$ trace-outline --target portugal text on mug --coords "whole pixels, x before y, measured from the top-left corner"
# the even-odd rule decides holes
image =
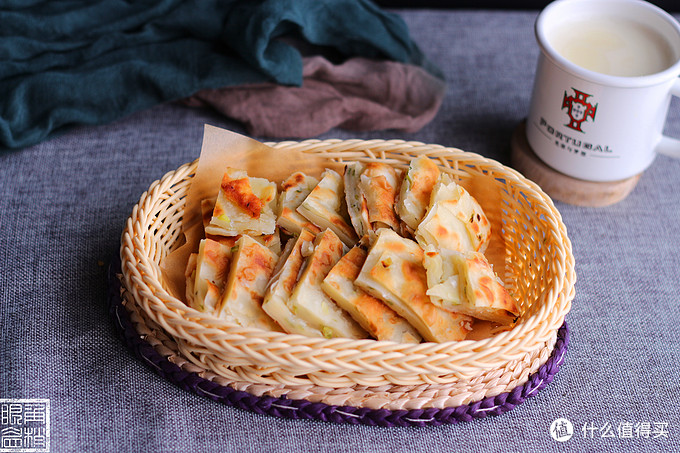
[[[560,148],[572,153],[584,156],[588,155],[592,156],[616,158],[618,157],[608,145],[595,144],[574,138],[556,129],[551,125],[541,116],[539,124],[540,129],[547,138],[552,137]]]

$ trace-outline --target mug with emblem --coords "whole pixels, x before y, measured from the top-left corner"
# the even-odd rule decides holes
[[[550,167],[568,176],[588,181],[617,181],[638,175],[651,164],[657,153],[680,157],[680,141],[662,134],[672,96],[680,96],[680,24],[667,12],[643,0],[557,0],[546,7],[539,15],[535,24],[535,34],[540,50],[526,127],[527,141],[537,156]]]

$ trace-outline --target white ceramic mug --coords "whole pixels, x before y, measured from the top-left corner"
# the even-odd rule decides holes
[[[680,141],[662,135],[671,97],[680,95],[680,26],[674,18],[660,8],[641,0],[557,0],[546,7],[537,18],[535,32],[541,52],[539,57],[526,129],[527,139],[534,152],[549,166],[569,176],[590,181],[615,181],[638,175],[651,164],[658,152],[680,158]]]

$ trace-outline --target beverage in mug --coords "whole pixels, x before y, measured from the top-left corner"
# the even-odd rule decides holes
[[[543,10],[536,21],[536,36],[541,52],[539,58],[526,128],[527,140],[538,157],[551,167],[569,176],[590,181],[615,181],[638,175],[651,164],[658,152],[680,157],[680,141],[661,135],[672,95],[680,95],[680,26],[674,18],[659,8],[641,0],[557,0]]]
[[[614,17],[601,17],[584,19],[562,24],[547,34],[548,39],[558,54],[582,68],[603,74],[615,76],[630,77],[650,75],[667,69],[675,63],[673,48],[664,36],[648,26],[629,19]]]

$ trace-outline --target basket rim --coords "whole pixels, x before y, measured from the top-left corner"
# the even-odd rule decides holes
[[[220,379],[208,369],[189,362],[170,347],[163,339],[156,336],[156,331],[139,312],[135,317],[136,307],[127,307],[121,294],[125,289],[119,277],[120,261],[114,257],[108,269],[109,288],[108,301],[109,314],[123,343],[155,372],[172,383],[197,394],[225,404],[252,411],[261,412],[280,417],[321,419],[335,413],[339,418],[334,422],[355,423],[358,419],[360,423],[374,425],[378,419],[381,426],[422,426],[454,423],[505,413],[546,387],[551,382],[563,363],[569,342],[569,330],[566,320],[559,330],[555,345],[546,361],[523,381],[501,393],[486,394],[482,397],[463,400],[460,404],[431,405],[437,397],[431,397],[428,405],[418,398],[417,408],[374,406],[363,404],[347,404],[348,399],[341,404],[324,397],[312,399],[308,396],[291,397],[297,389],[293,387],[283,388],[283,392],[264,391],[257,384]],[[246,404],[236,403],[245,397],[249,400]],[[376,389],[376,398],[380,397],[382,389]]]
[[[159,319],[157,311],[173,320],[177,329],[170,329],[186,339],[216,335],[219,340],[214,340],[220,350],[231,340],[253,339],[248,337],[253,333],[260,335],[254,350],[248,352],[258,356],[268,346],[277,342],[289,343],[297,348],[313,350],[316,355],[321,351],[328,350],[332,353],[354,351],[359,352],[371,349],[388,349],[393,356],[415,357],[446,356],[442,362],[450,362],[452,354],[458,354],[459,359],[463,357],[463,353],[476,354],[487,351],[510,353],[527,350],[537,345],[524,337],[537,330],[544,336],[558,329],[570,307],[574,292],[575,275],[572,249],[559,213],[550,198],[534,183],[515,170],[496,161],[473,153],[440,145],[431,145],[416,141],[390,140],[331,139],[325,140],[311,139],[302,141],[266,142],[270,146],[279,149],[294,147],[304,152],[315,152],[319,146],[331,147],[323,152],[329,159],[352,160],[342,153],[357,147],[365,154],[364,148],[370,147],[375,156],[382,159],[388,158],[394,147],[407,147],[409,155],[426,154],[443,162],[443,158],[455,158],[456,162],[473,161],[487,166],[502,175],[506,184],[511,180],[523,186],[525,192],[541,202],[543,210],[542,215],[558,227],[552,232],[562,240],[557,266],[564,269],[559,285],[546,288],[551,294],[538,296],[556,299],[550,308],[544,303],[538,311],[509,330],[481,340],[465,340],[456,342],[405,344],[369,339],[362,340],[313,338],[278,332],[267,332],[252,328],[244,328],[226,321],[213,322],[211,328],[199,322],[207,316],[191,308],[165,290],[158,280],[148,275],[130,275],[138,263],[149,258],[140,253],[144,246],[134,232],[145,227],[139,223],[131,221],[135,212],[149,206],[150,199],[165,191],[179,181],[193,177],[197,164],[197,159],[167,173],[159,180],[152,183],[148,191],[144,192],[135,206],[124,231],[120,250],[124,278],[128,283],[143,286],[142,298],[157,297],[164,302],[153,310],[146,301],[139,305],[155,320],[165,327],[169,327],[166,320]],[[492,366],[484,361],[483,356],[464,366],[460,365],[452,367],[464,373],[476,368],[487,369]],[[441,374],[451,368],[441,369],[437,361],[429,365],[424,365],[424,372]],[[548,309],[555,315],[554,325],[541,325]]]

